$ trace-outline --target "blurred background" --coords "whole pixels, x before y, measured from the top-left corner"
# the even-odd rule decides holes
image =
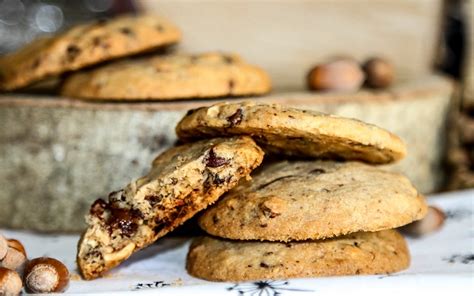
[[[186,37],[180,48],[184,50],[234,50],[258,62],[271,72],[275,68],[287,68],[287,73],[278,73],[276,87],[286,89],[301,86],[301,82],[293,83],[293,69],[303,65],[307,68],[309,64],[333,55],[346,55],[356,58],[364,58],[373,54],[382,54],[396,64],[399,78],[421,74],[436,69],[448,74],[457,79],[461,77],[466,51],[468,17],[466,0],[413,0],[391,1],[386,0],[370,1],[316,1],[256,1],[236,0],[232,1],[168,0],[79,0],[75,1],[21,0],[0,0],[0,54],[12,51],[42,35],[53,35],[79,23],[106,18],[125,13],[152,12],[165,16],[177,23],[183,30]]]
[[[6,54],[28,43],[40,35],[55,35],[79,23],[111,17],[125,13],[156,13],[169,19],[183,31],[182,41],[173,49],[179,52],[234,51],[251,63],[260,66],[272,76],[273,93],[261,99],[352,117],[377,124],[401,136],[410,150],[407,158],[389,169],[404,172],[423,194],[474,187],[473,0],[329,0],[264,1],[168,0],[77,0],[78,1],[0,0],[0,54]],[[34,228],[42,231],[75,231],[82,228],[83,216],[93,199],[104,196],[147,170],[151,159],[176,141],[174,126],[188,108],[213,103],[196,100],[177,102],[116,103],[73,103],[54,94],[46,97],[28,96],[28,104],[18,103],[19,94],[0,95],[0,122],[6,129],[0,133],[0,154],[9,155],[12,151],[16,157],[0,157],[0,201],[12,199],[14,195],[24,197],[24,201],[17,201],[17,208],[20,204],[32,204],[29,207],[43,207],[46,214],[49,209],[65,207],[62,216],[19,215],[16,219],[2,218],[2,209],[0,209],[0,225]],[[390,88],[372,89],[365,86],[350,93],[308,91],[306,77],[314,65],[324,63],[335,57],[349,57],[360,64],[372,57],[380,57],[391,63],[395,70],[395,80]],[[28,176],[21,185],[7,180]],[[27,125],[31,119],[37,131]],[[29,197],[27,193],[34,191],[37,195]],[[4,209],[4,218],[10,210]]]

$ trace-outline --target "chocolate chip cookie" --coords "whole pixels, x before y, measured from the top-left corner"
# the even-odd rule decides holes
[[[241,102],[237,103],[222,103],[189,111],[187,115],[180,121],[176,129],[179,138],[184,141],[189,141],[194,139],[219,136],[240,135],[250,135],[267,151],[275,153],[298,156],[337,159],[359,160],[376,164],[390,163],[403,158],[406,153],[406,147],[399,137],[379,127],[356,120],[321,113],[314,111],[301,110],[274,104],[264,104],[252,102]]]
[[[263,152],[250,137],[243,137],[217,138],[179,146],[166,151],[155,159],[151,170],[147,175],[131,183],[121,190],[110,194],[107,201],[100,199],[94,202],[86,219],[88,226],[79,243],[77,261],[80,270],[85,279],[93,279],[127,259],[131,254],[147,246],[217,200],[222,194],[236,185],[239,179],[247,177],[253,169],[262,162]]]
[[[181,35],[180,30],[172,23],[167,20],[157,16],[147,15],[139,16],[124,16],[109,20],[103,20],[76,26],[58,36],[42,38],[35,41],[16,52],[0,57],[0,90],[12,90],[23,87],[47,77],[78,69],[101,62],[119,57],[130,55],[179,42]]]
[[[386,230],[372,233],[356,233],[345,236],[327,240],[284,243],[276,242],[253,242],[231,241],[209,237],[204,237],[196,239],[191,246],[187,258],[187,270],[193,276],[212,281],[242,281],[266,279],[281,279],[307,277],[366,274],[382,274],[396,272],[409,267],[410,258],[406,243],[403,237],[394,230]]]
[[[252,174],[252,180],[248,181],[243,180],[234,188],[226,194],[214,205],[205,211],[199,219],[201,228],[212,235],[230,239],[251,240],[284,241],[328,238],[361,231],[376,231],[398,227],[423,218],[427,211],[425,199],[419,195],[408,179],[397,173],[387,172],[375,167],[357,162],[307,161],[282,161],[271,164],[265,163]]]
[[[269,77],[263,70],[256,66],[248,64],[236,54],[210,53],[195,55],[182,54],[163,56],[157,56],[130,60],[116,63],[90,71],[74,74],[66,80],[62,89],[62,95],[86,99],[141,100],[167,100],[193,98],[203,98],[227,96],[260,95],[269,92],[271,85]]]

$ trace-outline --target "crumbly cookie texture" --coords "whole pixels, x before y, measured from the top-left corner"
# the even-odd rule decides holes
[[[396,173],[387,172],[369,165],[357,162],[309,161],[283,161],[271,164],[264,163],[252,176],[252,181],[242,181],[199,217],[200,227],[211,235],[232,239],[251,240],[284,241],[328,238],[361,231],[376,231],[399,227],[424,217],[427,211],[425,199],[419,194],[406,177]]]
[[[122,190],[110,194],[107,202],[101,199],[94,202],[86,219],[88,226],[79,243],[77,261],[80,271],[85,279],[93,279],[121,263],[133,253],[147,246],[217,200],[222,194],[236,185],[239,179],[248,177],[251,171],[260,164],[263,158],[263,152],[250,137],[217,138],[179,146],[166,151],[155,159],[151,170],[147,175],[128,185]]]
[[[196,239],[191,246],[187,258],[187,270],[193,276],[212,281],[241,281],[267,279],[281,279],[307,277],[366,274],[380,274],[396,272],[405,269],[409,266],[410,258],[406,243],[403,237],[394,230],[386,230],[381,232],[356,233],[341,237],[326,240],[284,243],[276,242],[252,242],[232,241],[209,237],[203,237]]]
[[[178,123],[176,130],[179,138],[184,141],[200,138],[235,135],[243,134],[252,136],[263,148],[270,152],[298,156],[337,159],[359,160],[376,164],[390,163],[403,158],[406,154],[406,146],[399,137],[379,127],[356,120],[326,114],[314,111],[301,110],[274,104],[266,104],[251,102],[239,102],[237,103],[222,103],[189,111],[187,115]]]
[[[270,79],[266,72],[256,66],[245,63],[237,54],[206,53],[197,55],[190,55],[182,54],[163,56],[156,56],[119,62],[89,71],[74,74],[65,81],[62,90],[62,95],[87,99],[140,100],[164,100],[229,96],[254,95],[260,95],[269,92],[271,87]]]
[[[42,38],[35,41],[16,52],[0,57],[0,90],[12,90],[23,87],[47,77],[54,76],[101,62],[120,57],[130,55],[168,45],[176,43],[181,39],[181,32],[174,24],[163,18],[151,15],[142,15],[138,16],[124,16],[108,20],[103,20],[76,26],[60,35],[53,37]]]

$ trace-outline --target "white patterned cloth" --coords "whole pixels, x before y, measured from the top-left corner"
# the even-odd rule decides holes
[[[474,190],[467,190],[433,196],[429,197],[429,203],[443,209],[448,216],[444,226],[440,231],[418,239],[408,239],[412,262],[409,269],[392,275],[331,277],[302,279],[291,279],[287,281],[261,281],[245,283],[216,283],[199,280],[188,275],[185,270],[185,259],[189,243],[189,239],[179,238],[168,238],[162,239],[152,246],[138,253],[103,278],[91,281],[80,280],[75,265],[75,253],[79,235],[41,235],[20,231],[0,230],[6,236],[18,239],[24,243],[30,258],[41,256],[55,257],[65,263],[73,274],[73,278],[66,293],[104,293],[112,295],[123,293],[146,295],[253,295],[360,295],[414,294],[420,295],[474,295]]]

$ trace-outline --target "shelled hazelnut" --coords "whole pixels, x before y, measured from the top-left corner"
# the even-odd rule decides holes
[[[68,285],[70,277],[69,271],[64,264],[53,258],[45,257],[41,257],[32,260],[27,263],[24,274],[24,281],[27,291],[34,293],[53,293],[63,292]]]
[[[367,86],[374,88],[385,88],[389,87],[392,83],[394,79],[394,69],[392,64],[388,61],[384,59],[375,57],[369,59],[364,63],[363,67],[366,77],[366,82]]]
[[[422,236],[431,233],[440,229],[444,223],[445,215],[443,211],[438,208],[433,206],[429,206],[428,209],[427,215],[422,219],[409,224],[401,228],[401,229],[405,234],[416,237]]]
[[[355,91],[359,89],[364,82],[365,76],[359,64],[353,60],[348,58],[344,58],[317,65],[312,68],[307,77],[307,82],[308,86],[311,90],[334,91]]]
[[[17,272],[3,267],[0,267],[0,295],[19,295],[23,286],[21,278]]]

